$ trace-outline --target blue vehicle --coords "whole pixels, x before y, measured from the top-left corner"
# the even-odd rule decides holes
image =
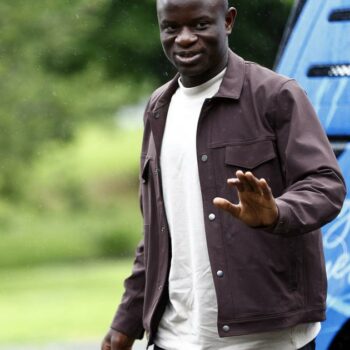
[[[350,0],[300,0],[295,2],[276,62],[276,71],[296,79],[305,90],[311,100],[332,145],[347,183],[348,193],[343,209],[338,217],[323,228],[325,255],[328,279],[327,320],[323,323],[322,330],[317,339],[317,349],[321,350],[350,349]]]

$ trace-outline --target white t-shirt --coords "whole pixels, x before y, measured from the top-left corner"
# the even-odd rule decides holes
[[[180,79],[178,89],[172,98],[168,112],[161,153],[161,162],[163,190],[166,213],[171,235],[172,257],[169,279],[169,302],[160,323],[155,341],[158,346],[168,350],[246,350],[250,349],[269,350],[296,350],[315,338],[320,329],[320,323],[304,324],[278,331],[248,335],[220,338],[217,329],[217,302],[213,279],[210,266],[205,231],[202,200],[197,163],[196,140],[197,125],[204,100],[216,94],[224,76],[226,69],[205,83],[195,87],[187,88],[182,85]]]

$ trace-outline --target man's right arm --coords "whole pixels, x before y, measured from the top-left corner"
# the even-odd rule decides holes
[[[142,339],[144,334],[143,321],[143,309],[146,279],[145,275],[144,254],[144,242],[142,238],[136,250],[135,259],[131,276],[125,280],[124,284],[125,290],[120,304],[112,322],[110,330],[103,341],[102,346],[102,350],[130,350],[135,339]],[[141,155],[140,172],[140,181],[142,172],[144,159],[142,155],[147,153],[151,131],[148,119],[148,115],[156,101],[167,87],[169,82],[154,91],[146,106],[143,118],[144,126]],[[143,217],[143,212],[141,186],[141,180],[139,195],[141,212]]]
[[[132,345],[135,339],[142,339],[144,334],[143,323],[143,310],[145,283],[144,248],[144,242],[142,238],[136,250],[135,258],[132,273],[124,282],[125,291],[123,295],[122,300],[118,308],[113,320],[109,331],[103,340],[101,350],[128,350],[132,348]],[[147,102],[144,115],[144,131],[141,155],[144,151],[144,149],[148,143],[147,139],[149,135],[145,132],[146,128],[147,113],[150,107],[152,98]],[[139,192],[140,208],[143,216],[141,186]],[[141,157],[140,170],[143,166]],[[152,97],[155,97],[158,94],[154,93]]]
[[[135,339],[142,339],[144,332],[142,321],[144,296],[145,277],[144,258],[144,245],[142,240],[137,247],[133,269],[131,276],[126,279],[124,283],[125,291],[120,304],[112,322],[111,327],[104,339],[101,348],[103,350],[130,350]]]

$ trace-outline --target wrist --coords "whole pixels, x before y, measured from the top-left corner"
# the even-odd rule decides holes
[[[120,346],[127,347],[131,347],[133,344],[135,340],[135,339],[123,333],[112,328],[111,329],[111,334],[114,342],[116,343]]]

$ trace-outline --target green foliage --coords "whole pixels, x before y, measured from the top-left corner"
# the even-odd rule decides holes
[[[142,225],[137,192],[138,188],[137,174],[141,136],[141,130],[122,131],[116,128],[98,128],[90,125],[81,129],[73,142],[63,145],[52,143],[44,150],[28,170],[21,205],[0,200],[0,232],[2,233],[0,249],[0,266],[5,267],[42,264],[61,262],[90,260],[95,258],[131,255],[142,236]]]
[[[25,180],[26,170],[49,140],[59,140],[66,142],[72,140],[75,131],[81,123],[87,120],[100,120],[111,119],[120,105],[138,100],[140,96],[149,91],[152,80],[130,83],[126,76],[111,80],[103,65],[104,60],[95,44],[91,46],[89,36],[101,26],[102,14],[109,1],[90,1],[84,0],[68,1],[27,1],[15,0],[0,3],[0,71],[1,75],[0,88],[1,103],[0,112],[0,195],[10,198],[18,198],[21,185]],[[87,61],[88,53],[100,58]]]
[[[286,22],[294,0],[232,0],[233,5],[237,8],[238,14],[233,32],[230,38],[230,46],[239,54],[246,59],[250,60],[271,68],[274,64],[275,58],[283,33]]]
[[[122,194],[131,189],[137,189],[138,183],[137,175],[138,171],[140,146],[142,132],[140,129],[127,131],[119,129],[114,125],[99,127],[92,125],[85,125],[79,130],[74,141],[65,145],[55,143],[47,144],[31,168],[24,189],[26,199],[44,209],[57,209],[61,206],[66,209],[77,210],[98,206],[109,205],[116,200],[116,196]]]
[[[19,183],[23,181],[22,174],[31,159],[39,149],[41,144],[50,139],[68,139],[71,135],[71,124],[68,119],[68,110],[54,95],[49,87],[49,77],[40,72],[37,61],[38,49],[40,45],[40,30],[28,2],[12,1],[14,2],[1,2],[0,7],[1,18],[0,25],[0,40],[1,44],[0,69],[2,78],[0,82],[0,94],[2,98],[0,113],[0,155],[2,165],[0,171],[0,192],[10,195],[17,192],[16,189]]]
[[[130,256],[134,251],[137,243],[142,237],[142,227],[139,216],[137,200],[122,198],[124,206],[120,204],[106,210],[86,211],[80,214],[67,212],[55,213],[44,213],[36,211],[31,211],[27,208],[17,209],[12,216],[7,217],[6,230],[2,224],[2,230],[7,232],[1,236],[0,261],[1,268],[11,268],[15,266],[30,266],[46,264],[54,264],[60,262],[81,262],[106,257],[119,257]],[[137,197],[136,192],[133,197]]]
[[[75,12],[75,17],[68,22],[63,35],[61,32],[60,40],[51,44],[49,49],[43,57],[43,62],[47,69],[58,74],[67,74],[76,73],[82,70],[92,63],[101,67],[107,79],[118,79],[125,78],[137,81],[152,77],[158,80],[168,65],[162,54],[161,46],[159,40],[155,1],[151,0],[136,1],[118,0],[108,1],[80,1]]]

